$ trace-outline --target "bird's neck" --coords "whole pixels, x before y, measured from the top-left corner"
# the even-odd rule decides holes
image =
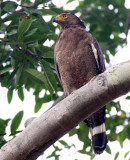
[[[67,25],[61,26],[61,31],[65,29],[72,28],[80,27],[81,28],[86,28],[80,25],[75,24],[73,25]]]

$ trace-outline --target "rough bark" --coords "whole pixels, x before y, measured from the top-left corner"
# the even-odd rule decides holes
[[[130,89],[130,61],[126,62],[118,65],[114,67],[109,68],[108,70],[101,74],[96,77],[87,84],[73,93],[69,96],[64,99],[39,117],[33,120],[31,124],[21,133],[15,138],[2,147],[0,151],[0,160],[35,160],[45,150],[52,144],[64,135],[75,127],[82,121],[87,117],[88,117],[107,103],[116,98],[127,93]]]

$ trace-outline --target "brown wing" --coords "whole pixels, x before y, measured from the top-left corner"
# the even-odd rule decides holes
[[[92,145],[94,150],[96,154],[101,154],[104,150],[106,147],[106,145],[108,141],[106,136],[105,125],[105,114],[106,106],[105,106],[93,114],[88,118],[85,120],[83,121],[89,126],[92,137]],[[99,73],[101,73],[105,71],[105,64],[103,55],[99,45],[96,39],[95,38],[94,36],[93,38],[94,42],[93,46],[91,43],[91,50],[95,58],[95,59]]]
[[[58,77],[62,85],[61,78],[59,70],[58,63],[57,63],[55,55],[54,54],[54,59],[55,67]]]
[[[104,57],[103,56],[102,51],[96,39],[94,38],[96,37],[93,37],[94,41],[94,45],[97,51],[97,54],[99,66],[100,73],[104,72],[106,68],[105,67]]]

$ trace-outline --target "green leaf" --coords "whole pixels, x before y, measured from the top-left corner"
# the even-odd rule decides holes
[[[87,154],[86,150],[78,150],[78,152],[83,154]]]
[[[57,15],[57,13],[50,9],[42,9],[39,11],[42,11],[42,14],[45,15]]]
[[[69,0],[66,4],[70,3],[76,0]]]
[[[35,0],[35,5],[43,4],[48,2],[52,0]]]
[[[115,155],[114,160],[116,160],[118,158],[119,154],[119,153],[118,151]]]
[[[130,151],[129,151],[125,153],[124,158],[128,157],[127,156],[130,152]]]
[[[4,136],[5,134],[5,127],[6,127],[4,122],[5,121],[0,118],[0,136]]]
[[[67,146],[68,144],[63,140],[59,140],[59,141],[62,145]]]
[[[107,144],[106,150],[105,151],[110,154],[111,154],[111,150],[109,146]]]
[[[49,84],[47,79],[46,79],[45,75],[38,71],[34,69],[28,68],[29,69],[24,69],[24,71],[28,73],[30,76],[31,74],[31,78],[32,78],[39,83],[40,83],[44,84],[51,94],[53,94],[53,91]],[[30,78],[30,77],[29,76],[29,78]]]
[[[5,1],[7,2],[3,2],[2,5],[1,5],[3,10],[7,12],[10,12],[15,11],[16,7],[17,9],[18,4],[12,1]]]
[[[52,64],[54,64],[54,58],[44,58],[43,57],[44,61],[48,62]]]
[[[49,63],[45,61],[41,61],[42,65],[42,67],[50,84],[55,91],[56,92],[57,92],[57,88],[56,81],[53,70],[51,69]]]
[[[18,95],[22,102],[24,100],[24,96],[23,89],[24,88],[20,87],[18,89]]]
[[[27,37],[28,36],[32,35],[37,32],[37,28],[35,28],[29,31],[28,32],[25,36]]]
[[[129,124],[126,126],[125,127],[121,133],[120,139],[120,143],[121,147],[123,147],[123,143],[126,138],[129,138],[130,140],[130,124]]]
[[[24,112],[23,111],[19,111],[15,116],[12,121],[11,126],[11,135],[15,135],[16,131],[20,124],[22,120]]]
[[[19,21],[18,32],[18,39],[22,37],[24,33],[26,33],[30,27],[32,23],[32,18],[28,16],[22,16]]]
[[[79,128],[80,127],[77,131],[78,136],[79,140],[85,143],[86,143],[86,141],[89,146],[88,133],[89,135],[89,130],[85,123],[83,122],[79,124]]]
[[[8,86],[6,87],[9,87],[14,77],[15,76],[18,69],[18,68],[19,67],[15,68],[13,72],[11,74],[8,80],[6,85]]]
[[[69,132],[69,136],[72,136],[78,133],[76,132],[79,131],[75,128]]]
[[[45,76],[40,72],[36,70],[31,68],[28,68],[23,70],[25,71],[30,75],[40,82],[46,84],[47,82]]]
[[[15,81],[15,86],[16,88],[18,84],[22,73],[23,68],[23,64],[22,66],[21,64],[17,71]]]
[[[53,91],[54,91],[51,85],[50,84],[50,83],[47,78],[46,76],[47,81],[47,85],[46,86],[49,91],[51,95],[52,97],[53,95]]]
[[[0,65],[8,59],[11,53],[10,51],[8,52],[4,52],[4,53],[0,58]]]
[[[95,156],[95,154],[92,154],[91,156],[91,160],[93,160]]]
[[[11,87],[8,91],[7,95],[8,103],[10,104],[12,100],[13,94],[13,89]]]
[[[36,99],[35,112],[36,114],[41,108],[43,103],[46,103],[51,101],[51,96],[46,94],[45,94],[43,98],[38,98]]]
[[[8,124],[8,122],[11,120],[9,119],[4,120],[0,118],[0,139],[1,141],[1,136],[4,136],[5,134],[6,128]],[[1,142],[0,140],[0,144],[1,146]]]
[[[34,112],[37,113],[41,108],[43,103],[42,99],[38,99],[38,100],[35,105]]]
[[[1,75],[11,70],[13,68],[11,67],[6,67],[8,68],[4,68],[3,70],[0,70],[0,75]]]
[[[74,148],[76,146],[74,144],[70,145],[66,142],[63,140],[59,140],[60,143],[66,148],[70,149],[73,145]]]
[[[17,33],[17,31],[18,30],[14,29],[12,30],[8,33],[6,34],[9,36],[13,35]]]
[[[54,7],[50,9],[52,10],[52,11],[57,13],[58,14],[59,14],[64,11],[63,10],[62,8],[58,8]]]
[[[125,98],[129,100],[130,98],[130,96],[128,96]]]
[[[19,18],[20,15],[8,15],[8,16],[2,19],[0,19],[0,24],[11,20],[17,20],[15,19]]]
[[[39,40],[43,38],[43,35],[42,35],[38,33],[34,33],[34,34],[27,36],[24,37],[23,41],[26,43],[30,43],[34,41]]]
[[[39,31],[43,32],[44,31],[50,31],[50,28],[49,27],[42,17],[43,16],[38,16],[37,20],[33,22],[33,24],[37,29],[38,27]]]

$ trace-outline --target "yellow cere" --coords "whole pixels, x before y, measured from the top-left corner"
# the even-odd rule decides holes
[[[65,14],[63,13],[59,15],[55,18],[59,21],[64,21],[68,18],[68,14]]]

